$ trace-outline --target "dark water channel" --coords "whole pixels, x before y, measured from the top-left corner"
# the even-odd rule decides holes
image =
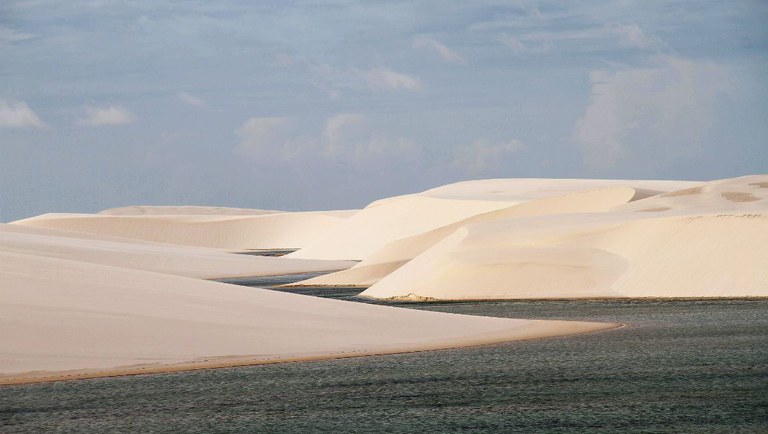
[[[539,301],[400,304],[410,308],[502,317],[572,319],[627,323],[626,328],[579,336],[454,350],[312,362],[7,387],[0,388],[0,432],[277,432],[613,432],[746,432],[768,432],[768,300],[606,301]],[[299,292],[354,300],[358,290],[303,288]]]

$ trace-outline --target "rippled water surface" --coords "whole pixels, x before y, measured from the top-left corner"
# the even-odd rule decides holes
[[[142,376],[18,386],[0,388],[0,432],[80,431],[205,432],[323,431],[340,432],[465,431],[554,432],[768,432],[768,300],[693,301],[547,301],[405,304],[412,308],[502,317],[576,319],[627,323],[625,328],[586,335],[454,350]],[[351,299],[356,290],[308,288],[302,292]]]

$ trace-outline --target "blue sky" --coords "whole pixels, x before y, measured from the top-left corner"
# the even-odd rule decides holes
[[[380,197],[417,191],[458,180],[503,177],[556,177],[710,179],[768,172],[768,1],[370,1],[225,1],[11,0],[0,3],[0,222],[48,212],[86,212],[132,204],[201,204],[294,210],[361,207]]]

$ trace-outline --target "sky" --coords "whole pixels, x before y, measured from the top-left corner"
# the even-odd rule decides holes
[[[768,172],[768,2],[761,0],[577,1],[470,1],[308,1],[5,0],[0,3],[0,223],[49,212],[92,212],[125,205],[206,205],[293,210],[360,208],[378,198],[415,192],[460,180],[491,178],[591,178],[707,180]]]

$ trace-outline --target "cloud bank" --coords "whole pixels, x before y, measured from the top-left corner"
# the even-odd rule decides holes
[[[433,38],[422,36],[414,37],[412,44],[414,48],[430,50],[437,53],[445,62],[456,64],[465,64],[466,62],[462,56],[449,48],[439,41]]]
[[[94,126],[113,126],[129,124],[135,120],[135,116],[125,108],[117,105],[110,105],[101,107],[87,106],[85,110],[86,116],[79,121],[79,125]]]
[[[621,68],[614,70],[598,70],[591,73],[591,101],[584,114],[577,122],[573,136],[583,156],[586,165],[593,170],[606,170],[623,163],[633,164],[640,160],[646,163],[664,165],[694,152],[713,123],[717,98],[729,90],[727,69],[710,62],[693,60],[670,56],[658,56],[652,66],[641,68]]]

